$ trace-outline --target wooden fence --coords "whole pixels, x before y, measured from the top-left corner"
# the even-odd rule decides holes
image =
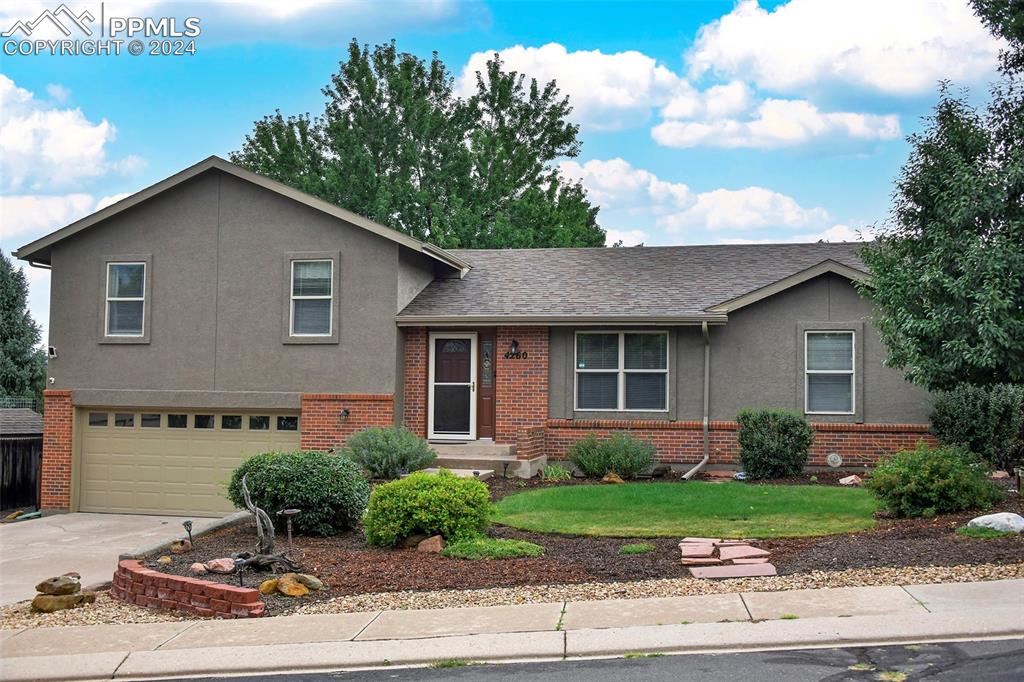
[[[0,439],[0,509],[7,510],[28,507],[34,507],[38,509],[40,492],[40,481],[42,454],[42,436],[7,436]]]

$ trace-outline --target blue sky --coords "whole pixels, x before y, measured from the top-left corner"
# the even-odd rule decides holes
[[[285,114],[322,111],[321,87],[329,80],[351,36],[372,44],[395,38],[399,48],[427,58],[436,49],[463,89],[491,53],[499,50],[510,67],[542,80],[556,79],[573,103],[583,142],[582,156],[562,164],[564,174],[581,180],[602,210],[598,220],[614,240],[660,244],[851,239],[887,214],[893,181],[908,152],[905,137],[916,130],[936,99],[936,82],[947,78],[982,99],[995,70],[997,45],[961,0],[839,0],[644,2],[530,2],[246,0],[216,3],[127,0],[104,3],[105,16],[200,18],[195,56],[0,56],[0,249],[7,252],[212,154],[224,155],[239,147],[252,122],[279,107]],[[48,274],[30,268],[30,308],[38,322],[48,322]],[[2,30],[60,4],[12,1],[0,7]],[[70,10],[99,12],[99,2],[67,2]]]

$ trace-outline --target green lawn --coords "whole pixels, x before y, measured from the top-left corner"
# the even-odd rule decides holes
[[[569,534],[632,538],[697,536],[731,538],[761,538],[823,535],[864,530],[874,526],[875,500],[865,489],[824,486],[758,485],[738,482],[720,483],[687,482],[683,483],[646,483],[615,485],[581,485],[543,488],[507,496],[497,503],[494,519],[497,523],[533,531]]]

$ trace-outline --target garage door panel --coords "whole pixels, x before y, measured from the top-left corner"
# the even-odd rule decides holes
[[[243,414],[243,430],[194,429],[194,413],[189,414],[188,429],[169,429],[167,417],[163,415],[160,427],[141,427],[139,413],[153,410],[122,408],[97,411],[136,413],[133,427],[115,427],[111,418],[106,426],[90,427],[87,414],[97,408],[83,408],[82,413],[82,455],[79,482],[81,511],[101,511],[123,513],[152,513],[187,516],[226,513],[234,510],[225,493],[232,471],[250,455],[273,450],[298,450],[299,431],[249,431],[246,427],[248,420]],[[276,423],[277,413],[258,412],[251,414],[271,415],[271,422]],[[221,421],[219,413],[214,420],[219,428]]]

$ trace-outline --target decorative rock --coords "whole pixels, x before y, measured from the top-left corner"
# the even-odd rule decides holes
[[[192,544],[190,540],[186,539],[182,539],[171,542],[170,551],[175,554],[182,554],[190,552],[192,549]]]
[[[694,578],[718,579],[773,576],[778,575],[773,564],[765,563],[766,564],[699,567],[693,567],[688,570]]]
[[[405,548],[414,548],[418,546],[423,540],[427,539],[427,536],[423,534],[414,534],[407,537],[402,541],[401,546]]]
[[[855,475],[851,475],[846,477],[839,479],[838,484],[846,486],[854,486],[861,485],[863,481],[859,476]]]
[[[220,558],[209,561],[205,563],[205,568],[211,572],[224,574],[233,573],[236,567],[233,559],[229,558]]]
[[[720,559],[712,557],[691,558],[685,557],[680,560],[683,566],[695,566],[718,565],[722,563]]]
[[[77,572],[71,571],[73,572],[68,572],[64,574],[61,576],[70,577],[80,581],[81,579],[81,575]]]
[[[709,557],[713,555],[714,551],[714,545],[710,544],[680,543],[679,547],[682,557],[687,558],[694,558]]]
[[[160,557],[157,561],[160,564],[164,565],[168,565],[172,563],[172,559],[169,555],[165,555]]]
[[[1024,517],[1014,513],[1004,512],[981,516],[973,519],[968,523],[968,527],[981,528],[988,528],[996,531],[1007,532],[1024,533]]]
[[[732,560],[733,564],[737,565],[754,564],[761,564],[770,562],[768,557],[758,557],[756,558],[740,558]]]
[[[995,479],[1006,479],[1010,477],[1009,472],[1002,470],[993,471],[990,475],[990,478]]]
[[[199,575],[207,574],[208,570],[204,563],[196,562],[191,564],[189,569],[191,573]]]
[[[34,611],[46,613],[51,613],[56,611],[63,610],[94,603],[96,596],[94,592],[81,592],[77,593],[56,595],[46,594],[38,594],[33,600],[31,606]]]
[[[67,595],[79,592],[80,588],[80,582],[78,576],[66,575],[50,578],[36,585],[36,591],[44,595]]]
[[[93,592],[106,591],[110,589],[112,585],[112,581],[108,580],[91,584],[83,588],[83,592]]]
[[[770,555],[769,551],[748,546],[728,546],[719,548],[719,557],[724,560],[731,560],[745,558],[765,557]]]
[[[622,478],[615,472],[611,471],[606,474],[601,480],[602,483],[609,484],[623,484],[624,482]]]
[[[417,545],[417,551],[428,553],[439,553],[444,549],[445,545],[443,537],[439,535],[435,535],[424,540]]]
[[[295,574],[295,578],[301,583],[311,590],[316,591],[324,589],[324,585],[322,581],[315,576],[308,574]]]
[[[259,592],[264,595],[271,594],[278,590],[278,579],[269,579],[262,582],[259,586]]]
[[[292,597],[297,597],[304,596],[309,593],[309,588],[298,580],[295,573],[286,573],[279,577],[277,581],[277,589],[281,594]]]

